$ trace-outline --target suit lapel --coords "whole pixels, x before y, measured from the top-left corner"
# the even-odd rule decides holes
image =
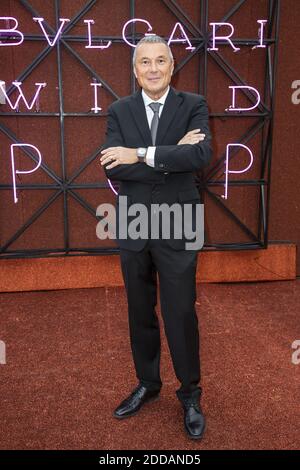
[[[163,145],[164,138],[167,133],[168,129],[171,124],[182,101],[182,99],[179,95],[177,91],[171,86],[168,94],[160,117],[159,122],[156,139],[156,145]]]
[[[134,120],[144,142],[145,147],[152,146],[152,139],[150,129],[148,123],[146,112],[142,95],[140,90],[132,95],[132,99],[129,102],[129,104]]]
[[[182,101],[182,99],[174,88],[170,86],[170,90],[168,94],[160,117],[156,140],[156,145],[161,145],[171,123],[175,117],[178,108]],[[152,146],[152,141],[151,132],[148,123],[146,112],[142,95],[141,90],[132,95],[132,98],[129,102],[129,104],[134,120],[146,147]]]

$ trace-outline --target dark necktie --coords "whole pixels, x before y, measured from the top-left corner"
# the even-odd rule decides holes
[[[152,110],[154,113],[151,124],[151,128],[152,144],[155,145],[156,138],[159,120],[159,110],[161,105],[162,104],[157,102],[153,102],[149,104],[149,106]]]

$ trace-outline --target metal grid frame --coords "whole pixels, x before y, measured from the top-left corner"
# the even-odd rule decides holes
[[[67,34],[71,29],[95,4],[99,0],[89,0],[76,14],[66,26],[56,44],[59,88],[59,113],[29,112],[18,112],[17,116],[27,117],[34,115],[43,117],[54,116],[60,118],[60,139],[62,176],[58,175],[42,161],[40,168],[53,180],[53,184],[36,184],[17,186],[21,190],[32,190],[55,189],[55,193],[42,205],[31,216],[0,248],[0,258],[13,258],[54,256],[89,255],[118,253],[118,248],[78,248],[70,247],[69,238],[68,195],[72,197],[97,220],[96,212],[76,190],[81,189],[105,189],[109,187],[108,183],[75,184],[74,180],[99,154],[101,146],[94,150],[71,176],[66,177],[65,143],[64,120],[69,117],[95,117],[95,113],[65,113],[64,108],[61,51],[62,45],[115,99],[120,98],[106,81],[71,47],[70,43],[75,42],[86,43],[86,37]],[[247,235],[251,241],[247,243],[219,243],[205,244],[203,249],[232,250],[267,248],[268,242],[268,234],[271,162],[272,157],[273,115],[275,100],[275,86],[280,9],[280,0],[266,0],[268,7],[268,27],[265,40],[266,48],[265,79],[263,100],[255,113],[243,113],[243,117],[248,116],[258,119],[240,139],[240,143],[245,143],[266,126],[267,131],[262,133],[261,144],[261,166],[260,179],[252,180],[242,180],[229,182],[229,186],[256,185],[260,187],[258,231],[254,234],[224,203],[210,188],[225,182],[213,179],[224,162],[225,154],[221,155],[210,169],[204,180],[200,182],[199,189],[206,192]],[[235,85],[246,85],[238,73],[217,51],[208,51],[206,47],[209,41],[208,22],[209,0],[199,0],[201,19],[201,24],[196,26],[175,0],[161,0],[165,5],[183,25],[185,29],[191,36],[191,41],[195,49],[175,67],[174,74],[178,73],[194,55],[200,52],[199,83],[199,93],[206,96],[207,84],[208,55],[230,78]],[[50,247],[46,249],[10,250],[10,246],[59,196],[63,196],[64,224],[64,249]],[[47,45],[15,80],[24,81],[31,73],[47,56],[53,48]],[[247,0],[238,0],[219,22],[227,22]],[[0,131],[14,143],[19,143],[17,136],[0,121]],[[232,40],[236,46],[255,46],[258,38]],[[19,0],[20,4],[35,17],[40,17],[39,12],[26,0]],[[94,41],[107,40],[121,43],[124,39],[120,36],[94,36]],[[43,35],[24,35],[24,41],[47,41]],[[225,113],[211,113],[210,118],[218,117],[239,118],[241,114]],[[55,0],[56,29],[59,27],[60,7],[60,0]],[[130,39],[133,43],[137,43],[141,36],[135,32],[134,24],[132,24]],[[50,38],[54,39],[56,31],[44,20],[44,25]],[[135,18],[135,0],[129,0],[131,18]],[[36,156],[29,150],[25,148],[23,150],[30,159],[37,163]],[[135,78],[131,67],[131,93],[135,92]],[[14,112],[0,112],[0,116],[16,116]],[[243,90],[247,97],[254,100],[249,90]],[[14,90],[13,85],[6,90],[9,97]],[[0,185],[0,189],[11,189],[12,185]],[[100,118],[106,117],[107,113],[101,113]],[[2,35],[2,40],[10,37]]]

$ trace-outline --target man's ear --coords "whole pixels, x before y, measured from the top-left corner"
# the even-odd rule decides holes
[[[135,66],[133,69],[135,77],[137,78],[136,70]]]

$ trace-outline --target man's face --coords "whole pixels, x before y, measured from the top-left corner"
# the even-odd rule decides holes
[[[146,43],[140,45],[137,50],[135,66],[134,67],[134,72],[139,84],[150,97],[157,100],[164,94],[170,82],[174,67],[174,64],[169,55],[168,47],[162,43]]]

